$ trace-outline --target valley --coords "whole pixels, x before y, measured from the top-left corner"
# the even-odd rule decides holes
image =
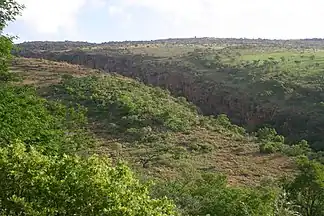
[[[324,39],[317,38],[282,40],[277,39],[217,38],[205,37],[175,38],[141,41],[114,41],[98,43],[64,40],[68,38],[81,38],[94,41],[125,38],[157,38],[163,35],[224,35],[253,35],[284,36],[317,35],[309,28],[315,28],[319,19],[313,11],[306,15],[311,21],[306,20],[307,28],[302,25],[298,3],[294,1],[294,18],[289,4],[280,4],[281,13],[274,2],[277,17],[261,11],[271,10],[270,4],[255,2],[240,15],[233,4],[214,4],[210,1],[186,2],[189,9],[184,9],[183,3],[173,5],[156,1],[126,1],[110,2],[100,1],[48,2],[5,0],[0,3],[0,216],[56,216],[60,215],[101,216],[324,216]],[[39,38],[44,41],[32,41],[15,44],[16,37],[6,32],[19,32],[24,40]],[[275,19],[288,21],[286,14],[299,24],[293,27],[281,22],[271,26]],[[219,17],[227,18],[219,23],[214,21]],[[299,8],[307,13],[306,4]],[[64,41],[47,41],[51,38]]]
[[[323,69],[324,52],[321,48],[323,42],[319,40],[285,41],[213,39],[204,38],[200,39],[175,39],[146,42],[136,42],[91,44],[55,42],[51,43],[41,42],[24,43],[19,45],[20,50],[17,55],[30,58],[40,58],[80,65],[110,73],[115,73],[139,80],[143,83],[161,87],[168,90],[175,96],[182,96],[199,107],[199,112],[205,115],[212,115],[227,114],[232,122],[241,126],[251,132],[267,125],[275,128],[278,132],[286,137],[287,142],[292,143],[297,142],[303,139],[307,140],[316,151],[320,151],[324,148],[322,132],[324,121],[322,117],[323,85],[323,77],[321,73]]]
[[[140,196],[147,196],[145,208],[137,211],[145,215],[205,215],[211,213],[217,215],[293,215],[297,212],[306,212],[308,207],[296,194],[312,199],[307,191],[311,184],[314,193],[324,189],[320,183],[323,171],[322,133],[323,121],[321,69],[323,54],[316,40],[282,46],[283,42],[259,41],[222,40],[214,43],[206,39],[171,39],[164,41],[112,43],[96,44],[76,42],[32,42],[20,44],[12,51],[15,56],[9,67],[9,73],[16,78],[2,86],[3,122],[0,127],[6,129],[0,136],[3,142],[2,149],[5,153],[2,159],[3,170],[12,170],[22,176],[26,188],[24,197],[33,192],[34,180],[28,180],[25,169],[35,169],[42,160],[51,161],[53,165],[40,172],[33,171],[35,180],[45,172],[49,172],[36,191],[41,190],[49,175],[62,187],[81,187],[89,184],[101,200],[107,192],[100,192],[95,176],[110,190],[123,207],[117,210],[122,215],[136,215],[132,209],[143,205]],[[79,191],[75,192],[69,188],[64,196],[46,195],[52,199],[58,199],[64,205],[77,197],[85,197],[93,193]],[[134,194],[132,205],[118,195],[122,189],[126,193],[134,193],[137,184],[145,184],[150,181],[155,183]],[[37,200],[31,199],[33,211],[49,213],[42,206],[56,207],[49,203],[36,204]],[[26,167],[11,166],[6,157],[13,155],[19,155],[12,164],[21,164],[21,157],[27,158]],[[321,196],[314,198],[319,205],[310,208],[322,215]],[[83,211],[76,207],[67,211],[84,213],[93,210],[85,206]],[[120,205],[103,202],[95,204],[99,210],[105,206]],[[121,183],[129,185],[129,189],[119,188]],[[100,173],[104,168],[115,175]],[[155,206],[155,201],[163,205],[163,210]],[[290,206],[290,200],[303,209]],[[55,186],[49,183],[48,190],[55,190]],[[97,160],[110,161],[106,163],[92,162]],[[74,177],[77,181],[62,181]],[[15,182],[4,177],[11,185]],[[81,206],[87,205],[83,201],[79,201]],[[10,193],[16,194],[15,190],[9,189]],[[63,169],[55,166],[69,166]],[[306,179],[308,183],[298,184]],[[79,163],[71,164],[70,159]],[[18,139],[24,144],[17,144]]]

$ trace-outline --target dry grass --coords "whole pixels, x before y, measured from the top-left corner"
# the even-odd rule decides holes
[[[125,159],[137,169],[147,174],[163,178],[170,178],[177,177],[182,169],[207,170],[217,172],[222,172],[228,175],[230,184],[237,185],[241,184],[248,185],[253,185],[258,183],[264,178],[276,178],[293,172],[294,165],[293,160],[279,154],[269,155],[263,155],[259,153],[257,144],[247,138],[239,138],[202,128],[196,128],[189,133],[171,133],[167,141],[168,142],[178,146],[191,145],[198,142],[212,146],[212,150],[208,152],[198,154],[190,153],[188,158],[180,160],[161,161],[145,169],[138,162],[137,153],[147,149],[139,148],[112,137],[108,135],[104,126],[92,122],[89,128],[93,130],[102,144],[96,151],[98,152]],[[23,79],[20,84],[29,85],[35,85],[42,88],[59,82],[62,75],[85,76],[98,73],[100,71],[85,69],[80,66],[37,59],[15,58],[12,68],[12,71],[19,73]],[[122,147],[121,151],[117,153],[114,149],[119,143]]]
[[[38,86],[43,86],[49,85],[60,82],[63,75],[72,75],[77,77],[86,76],[90,74],[94,74],[99,72],[96,70],[90,70],[78,65],[73,65],[63,62],[57,62],[41,59],[19,58],[15,58],[12,63],[11,71],[19,74],[23,79],[23,84],[34,84]]]

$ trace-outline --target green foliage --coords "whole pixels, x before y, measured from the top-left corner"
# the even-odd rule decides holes
[[[324,149],[324,136],[322,132],[324,128],[323,107],[320,102],[324,101],[323,87],[323,40],[301,40],[283,41],[232,39],[190,38],[192,39],[170,39],[161,41],[116,43],[112,42],[101,44],[78,42],[31,42],[20,44],[24,51],[19,54],[30,58],[39,50],[47,50],[41,53],[42,57],[53,60],[63,60],[76,64],[82,64],[91,67],[102,69],[106,68],[108,60],[114,59],[115,64],[111,64],[108,69],[115,72],[128,76],[140,78],[143,82],[168,88],[175,95],[182,95],[198,106],[205,115],[217,115],[224,112],[234,123],[243,126],[248,130],[253,130],[263,125],[268,124],[280,134],[285,136],[287,142],[296,143],[303,139],[307,140],[312,148],[318,151]],[[149,44],[150,48],[144,48]],[[79,46],[82,50],[76,50]],[[51,52],[58,50],[62,52]],[[138,47],[133,47],[139,43]]]
[[[39,150],[45,151],[46,153],[55,154],[65,152],[73,152],[85,149],[93,142],[91,138],[86,132],[84,128],[86,122],[85,111],[81,106],[76,109],[67,107],[57,102],[49,102],[42,98],[36,95],[35,90],[29,87],[22,87],[6,85],[2,85],[0,88],[0,114],[1,118],[0,125],[0,143],[2,146],[6,146],[16,139],[20,139],[29,146],[37,146]]]
[[[0,9],[1,13],[0,20],[0,32],[2,31],[7,24],[7,23],[15,20],[17,15],[19,15],[21,11],[24,7],[23,5],[17,3],[17,1],[13,0],[2,0],[0,3]]]
[[[284,141],[284,137],[277,134],[276,130],[273,128],[264,127],[264,128],[259,129],[257,133],[257,137],[259,141],[264,141],[264,140],[268,141],[277,142],[283,143]]]
[[[302,216],[302,214],[297,210],[301,210],[300,209],[298,205],[296,205],[289,200],[289,196],[287,192],[283,190],[281,190],[278,195],[276,200],[274,204],[275,207],[274,216]]]
[[[308,155],[309,159],[311,160],[315,160],[323,164],[324,164],[324,151],[320,151],[318,152],[310,152]]]
[[[8,215],[31,215],[33,216],[62,215],[144,215],[151,216],[174,215],[174,205],[169,201],[165,199],[152,199],[148,194],[148,186],[140,184],[134,177],[130,170],[124,165],[120,164],[113,168],[104,157],[93,156],[86,158],[64,155],[62,157],[52,156],[47,156],[42,154],[32,147],[28,151],[22,142],[17,141],[10,146],[0,148],[0,208],[3,214]]]
[[[282,150],[282,149],[284,145],[284,137],[277,134],[276,130],[272,128],[268,128],[266,127],[258,130],[257,135],[258,140],[261,154],[262,153],[274,153]]]
[[[8,62],[11,58],[11,51],[13,47],[12,37],[6,36],[2,34],[2,32],[7,23],[16,19],[14,18],[21,13],[19,12],[23,9],[23,5],[18,4],[15,0],[2,0],[0,3],[0,81],[8,81],[13,79],[13,75],[8,71]]]
[[[244,128],[231,123],[231,122],[228,116],[224,114],[221,114],[216,117],[216,121],[215,121],[217,125],[220,125],[224,127],[224,129],[231,131],[237,134],[244,135],[246,134],[246,132]]]
[[[266,127],[258,130],[257,134],[257,138],[259,143],[260,152],[263,153],[270,153],[281,152],[289,156],[295,156],[293,157],[304,155],[309,155],[312,150],[311,149],[307,141],[306,140],[302,140],[296,144],[289,145],[285,144],[284,143],[284,137],[280,135],[278,135],[275,129]]]
[[[13,80],[13,75],[12,73],[8,71],[8,61],[10,60],[11,56],[11,51],[13,47],[12,38],[2,35],[0,35],[0,81],[8,81]]]
[[[301,212],[303,216],[324,216],[324,165],[317,162],[308,160],[306,157],[301,157],[298,161],[298,165],[299,173],[293,180],[289,179],[286,180],[284,186],[289,195],[289,199],[298,206],[297,210]]]
[[[272,153],[279,152],[281,151],[283,147],[283,143],[277,142],[265,141],[261,143],[259,147],[260,147],[260,151],[261,153],[265,153],[269,154]]]
[[[299,143],[291,145],[292,146],[286,145],[285,144],[282,150],[283,153],[289,156],[294,156],[309,155],[311,152],[312,151],[309,145],[306,140],[303,140],[299,142]]]
[[[203,117],[183,98],[174,98],[166,91],[149,87],[135,81],[117,76],[111,76],[75,78],[68,75],[63,75],[63,81],[51,97],[60,97],[66,102],[79,103],[88,108],[91,121],[104,126],[104,133],[110,137],[115,135],[118,140],[113,150],[118,152],[125,147],[129,151],[124,154],[133,160],[133,155],[144,169],[155,163],[170,164],[181,157],[187,159],[188,153],[203,152],[210,152],[217,148],[214,142],[213,131],[219,132],[223,135],[245,135],[244,129],[231,123],[231,121],[256,128],[267,123],[277,129],[263,128],[258,131],[257,138],[261,152],[268,153],[281,152],[291,156],[307,155],[319,161],[320,153],[310,153],[309,145],[305,140],[290,146],[283,143],[310,138],[313,147],[322,145],[323,105],[321,75],[308,75],[303,72],[320,64],[305,64],[306,60],[321,59],[317,56],[308,58],[298,55],[297,59],[279,52],[273,56],[265,55],[260,59],[246,59],[250,50],[233,48],[216,51],[212,49],[196,49],[195,52],[181,55],[178,62],[173,62],[176,56],[163,59],[145,58],[141,55],[139,64],[126,65],[128,72],[146,82],[150,80],[155,84],[170,88],[170,91],[178,95],[185,95],[201,107],[204,113],[211,114],[228,113],[217,117]],[[141,187],[122,164],[114,168],[100,157],[94,156],[88,159],[72,156],[56,156],[43,154],[61,153],[67,151],[62,146],[72,149],[68,143],[72,140],[64,135],[81,127],[84,115],[78,116],[75,111],[56,103],[43,102],[21,99],[21,94],[15,93],[8,96],[4,94],[3,100],[6,107],[2,113],[8,113],[9,130],[4,129],[0,165],[4,171],[0,176],[4,179],[2,183],[7,195],[2,195],[4,214],[25,213],[31,215],[163,215],[174,214],[172,204],[165,200],[155,200],[148,197],[148,190],[146,186]],[[225,177],[220,175],[200,173],[195,167],[194,172],[197,176],[181,179],[177,178],[177,170],[170,167],[168,171],[176,176],[175,180],[161,182],[154,188],[154,194],[157,198],[166,196],[174,200],[180,212],[186,215],[218,215],[275,216],[310,215],[323,216],[323,170],[319,163],[307,161],[300,164],[300,174],[285,183],[283,191],[276,187],[238,187],[230,186]],[[63,52],[42,52],[59,60],[73,59],[71,53],[65,55],[63,50],[78,47],[78,43],[58,42],[53,45],[41,42],[39,46],[45,50],[58,49]],[[83,61],[91,67],[100,65],[100,61],[84,59],[82,55],[76,54],[79,63]],[[203,135],[189,141],[184,138],[193,128]],[[83,50],[89,49],[95,52],[101,49],[108,53],[109,48],[96,47],[92,44],[84,43]],[[26,116],[31,114],[31,118],[26,118],[31,124],[30,128],[22,121],[23,117],[10,110],[18,110]],[[74,144],[81,144],[84,138],[78,135],[72,139]],[[213,157],[229,153],[219,146],[219,154],[209,154]],[[129,66],[142,65],[138,70],[129,71]],[[137,48],[151,49],[155,47],[138,45]],[[178,71],[185,71],[185,75],[177,76]],[[18,137],[24,144],[14,142]],[[172,84],[168,83],[169,78],[175,78]],[[179,143],[174,142],[175,136],[180,139]],[[125,137],[129,142],[119,143]],[[207,140],[199,142],[201,136]],[[146,169],[150,176],[152,169]],[[107,201],[107,194],[113,199]],[[276,131],[287,136],[278,135]],[[115,47],[113,52],[119,53]],[[208,134],[203,132],[208,128]]]
[[[144,169],[153,164],[157,164],[163,161],[170,161],[186,157],[189,150],[196,153],[204,153],[211,152],[215,147],[208,143],[200,143],[196,146],[189,144],[184,146],[173,141],[170,134],[178,132],[187,132],[200,126],[223,132],[227,134],[231,133],[240,135],[241,136],[245,135],[245,130],[231,123],[226,115],[219,115],[217,118],[198,115],[196,108],[190,104],[183,98],[173,98],[169,93],[158,88],[149,87],[136,81],[118,76],[107,75],[109,76],[91,76],[79,78],[66,77],[60,85],[56,86],[56,90],[54,93],[57,97],[62,98],[66,101],[71,101],[75,103],[80,103],[88,108],[89,114],[91,120],[102,125],[107,133],[111,136],[131,142],[134,147],[136,146],[139,150],[134,153]]]
[[[238,188],[232,187],[228,187],[227,184],[226,177],[218,174],[204,173],[200,176],[187,178],[186,180],[179,180],[163,183],[156,186],[158,186],[154,191],[156,196],[166,196],[173,199],[184,215],[193,215],[238,216],[263,216],[274,215],[275,209],[275,205],[274,204],[277,198],[278,194],[277,190],[269,187],[251,188],[246,188],[242,187]]]
[[[217,116],[202,116],[200,119],[200,125],[207,128],[211,130],[217,131],[224,134],[229,134],[233,136],[243,137],[247,135],[247,134],[246,130],[242,127],[239,126],[232,123],[227,115],[223,114],[221,114]]]
[[[154,128],[167,129],[177,131],[181,131],[189,129],[191,125],[197,124],[197,113],[193,111],[189,104],[179,103],[163,91],[159,89],[148,87],[132,80],[126,80],[122,77],[112,76],[97,77],[96,76],[81,78],[75,78],[67,80],[63,84],[64,92],[68,93],[73,99],[87,105],[93,106],[88,110],[96,113],[96,117],[105,117],[110,122],[116,124],[119,129],[123,131],[127,128],[140,128],[148,126]]]

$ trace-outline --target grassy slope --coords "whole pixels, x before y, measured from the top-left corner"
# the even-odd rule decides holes
[[[324,57],[323,40],[303,40],[279,41],[257,40],[223,39],[176,39],[146,42],[130,42],[95,44],[84,46],[66,43],[28,43],[20,46],[33,51],[45,50],[49,51],[60,50],[53,55],[58,59],[65,51],[70,50],[65,58],[72,57],[75,51],[70,51],[79,48],[86,52],[81,55],[94,54],[100,56],[123,57],[128,58],[135,55],[142,54],[142,62],[137,62],[138,68],[126,75],[140,77],[143,81],[168,88],[176,95],[183,95],[200,107],[203,112],[209,114],[227,113],[235,123],[243,125],[250,130],[254,130],[265,124],[269,124],[282,134],[287,137],[290,142],[297,142],[302,139],[307,139],[315,150],[324,150],[324,137],[322,132],[324,128],[323,89],[324,89],[322,72],[324,68]],[[124,73],[114,68],[117,73]],[[163,80],[166,76],[169,79]],[[92,63],[87,65],[92,67]]]
[[[103,75],[94,70],[83,69],[79,66],[53,62],[44,60],[17,58],[12,70],[22,75],[23,80],[20,84],[37,85],[39,94],[54,99],[60,99],[64,102],[80,103],[88,108],[89,118],[89,128],[93,130],[102,144],[96,151],[100,153],[109,154],[114,158],[122,158],[127,160],[134,168],[151,176],[166,178],[178,177],[183,170],[197,171],[201,170],[220,171],[229,175],[229,182],[233,184],[255,184],[265,177],[277,177],[285,173],[291,173],[293,165],[291,160],[278,154],[270,155],[259,155],[257,144],[250,138],[241,136],[234,132],[229,130],[219,121],[210,121],[196,113],[192,106],[183,100],[174,98],[164,91],[141,84],[136,81],[116,75]],[[62,85],[60,81],[64,75],[74,75],[78,79],[65,78]],[[143,167],[143,162],[151,155],[153,159]],[[91,78],[89,75],[96,76]]]
[[[162,57],[167,57],[162,51],[165,46],[169,47],[169,55],[174,59],[182,59],[182,63],[192,69],[193,76],[197,76],[212,88],[220,84],[210,95],[225,96],[225,109],[216,110],[222,102],[215,99],[216,113],[227,112],[233,121],[240,122],[249,129],[254,129],[266,123],[271,125],[293,142],[303,139],[307,139],[315,150],[324,150],[322,131],[324,127],[323,108],[324,96],[323,92],[324,86],[323,78],[324,62],[324,50],[320,45],[316,48],[306,43],[302,49],[296,45],[286,47],[262,45],[258,46],[248,46],[244,45],[234,46],[227,45],[222,47],[218,44],[205,44],[205,46],[191,45],[171,45],[167,44],[162,46],[158,45],[151,45],[147,47],[141,47],[143,53]],[[137,54],[139,48],[128,47],[131,53]],[[154,54],[149,52],[151,46],[159,47]],[[207,105],[206,101],[202,103]]]
[[[249,49],[238,49],[240,56],[235,56],[233,51],[228,54],[235,60],[229,63],[241,69],[241,73],[237,73],[226,77],[227,86],[233,86],[241,92],[244,92],[253,97],[260,105],[260,107],[277,107],[278,116],[269,121],[272,124],[282,133],[294,140],[302,139],[306,139],[319,149],[323,149],[323,137],[320,135],[323,128],[323,108],[322,103],[324,99],[323,94],[323,77],[322,72],[324,68],[324,50],[302,49],[279,49],[273,48],[269,50],[259,50],[254,47]],[[217,75],[214,73],[213,79],[217,79]],[[222,61],[226,60],[226,57],[222,56]]]

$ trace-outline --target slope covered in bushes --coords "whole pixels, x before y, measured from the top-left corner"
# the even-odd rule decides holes
[[[192,169],[197,170],[208,170],[212,172],[222,172],[229,175],[229,181],[236,184],[254,184],[267,176],[279,176],[286,171],[290,172],[292,166],[289,159],[283,156],[265,155],[259,154],[259,145],[247,136],[243,128],[233,125],[226,116],[222,115],[215,118],[199,115],[196,106],[189,103],[183,98],[172,97],[168,92],[161,89],[147,86],[137,81],[117,75],[107,75],[99,74],[95,71],[88,71],[87,76],[79,77],[80,70],[75,66],[67,65],[63,63],[51,63],[47,61],[28,59],[16,59],[17,65],[13,68],[17,74],[22,75],[23,83],[39,86],[36,92],[52,101],[59,101],[69,106],[81,106],[87,109],[88,129],[94,133],[101,142],[94,152],[108,154],[116,160],[125,159],[136,169],[159,178],[172,178],[181,175],[182,170]],[[24,68],[32,68],[32,65],[37,65],[44,70],[39,72],[35,69],[31,69],[27,72]]]
[[[294,180],[292,172],[295,166],[292,160],[281,154],[284,139],[271,130],[258,131],[258,137],[249,136],[243,128],[233,125],[225,115],[210,117],[200,115],[196,108],[184,99],[172,97],[167,91],[145,85],[137,81],[117,75],[104,75],[94,71],[87,71],[76,66],[42,60],[24,59],[15,59],[16,63],[12,69],[22,80],[3,88],[16,89],[28,89],[30,85],[36,87],[36,91],[26,91],[26,97],[19,96],[19,91],[12,91],[17,97],[4,97],[3,101],[9,100],[6,107],[16,104],[21,98],[30,100],[29,95],[37,101],[35,109],[31,103],[19,102],[15,109],[23,109],[28,103],[30,112],[35,111],[35,119],[42,118],[35,110],[39,110],[57,120],[58,135],[62,129],[66,133],[57,144],[70,147],[64,143],[79,143],[79,136],[68,136],[78,131],[84,136],[81,140],[94,145],[86,146],[88,151],[75,151],[73,147],[59,151],[44,152],[37,141],[29,145],[13,140],[10,145],[3,145],[2,169],[11,170],[12,174],[3,176],[8,192],[4,198],[3,214],[24,212],[28,215],[47,215],[65,212],[95,215],[102,212],[106,214],[149,215],[173,215],[177,214],[188,215],[272,215],[293,214],[307,210],[310,206],[301,201],[314,198],[305,193],[299,198],[287,196],[286,191],[303,191],[309,186],[297,183],[307,177],[314,191],[323,190],[317,180],[321,172],[313,176],[302,175]],[[121,160],[128,162],[141,180],[153,179],[155,183],[153,187],[145,186],[137,182],[126,167],[117,162]],[[300,169],[303,173],[311,172],[319,166],[316,161],[308,170],[305,161]],[[131,202],[123,200],[119,195],[121,190],[132,195]],[[259,154],[261,145],[265,145],[275,154]],[[18,188],[13,179],[18,179],[24,186],[24,191],[17,192]],[[47,200],[59,201],[60,205],[55,207],[49,202],[41,202],[45,194]],[[99,199],[109,192],[114,202]],[[26,131],[26,136],[36,130],[27,130],[23,121],[21,131]],[[290,176],[286,182],[277,182],[278,178],[286,176]],[[36,199],[27,198],[34,193],[42,194]],[[318,205],[310,209],[319,212],[323,211]],[[317,197],[314,202],[322,203],[322,197]],[[49,127],[41,123],[39,131]],[[164,199],[166,195],[176,206]],[[108,155],[113,163],[105,162]],[[141,204],[141,197],[145,197],[145,204]],[[308,154],[301,150],[296,155]],[[84,202],[77,202],[77,197],[81,197]],[[94,152],[101,154],[88,158]],[[20,121],[33,119],[20,117]],[[48,104],[55,104],[59,111]],[[61,156],[64,152],[72,155]],[[67,203],[73,207],[66,208]],[[114,191],[123,184],[121,189]],[[51,191],[61,191],[58,194]],[[109,177],[104,175],[108,171]],[[98,178],[104,182],[97,182]],[[36,182],[39,187],[35,189]],[[278,149],[272,148],[282,146]]]
[[[323,113],[323,77],[321,73],[323,69],[323,40],[290,40],[284,41],[233,39],[195,38],[197,39],[173,39],[161,41],[107,43],[85,46],[81,43],[78,49],[76,44],[67,42],[65,48],[55,51],[55,42],[33,42],[20,44],[21,51],[15,54],[27,57],[49,59],[59,61],[64,61],[110,72],[114,72],[133,78],[138,78],[145,83],[169,89],[173,95],[183,96],[199,107],[202,112],[207,115],[212,115],[224,114],[228,115],[232,122],[242,126],[249,131],[256,131],[261,127],[269,125],[277,130],[281,135],[286,136],[286,143],[296,143],[304,139],[308,141],[311,147],[317,151],[323,150],[323,135],[322,131],[324,126]]]
[[[101,75],[94,71],[85,72],[82,68],[40,60],[35,62],[24,59],[16,59],[12,68],[8,70],[12,40],[1,34],[0,41],[0,121],[0,215],[7,215],[177,215],[290,216],[294,215],[317,216],[324,216],[324,165],[306,157],[312,155],[306,140],[292,146],[284,144],[285,139],[273,129],[267,128],[260,129],[255,136],[248,135],[243,128],[231,124],[226,115],[216,117],[199,115],[195,107],[184,99],[171,97],[168,92],[116,75]],[[4,0],[0,5],[2,16],[0,20],[0,33],[9,21],[13,21],[22,7],[13,0]],[[295,164],[280,152],[299,157],[295,173],[279,180],[278,177],[289,173],[289,167]],[[156,182],[154,187],[142,182],[150,178]],[[136,172],[136,178],[124,162],[126,161]],[[66,48],[66,44],[56,43],[58,50]],[[258,153],[270,153],[272,157]],[[49,47],[43,44],[44,50]],[[91,46],[95,44],[82,43]]]
[[[62,153],[68,151],[78,152],[79,151],[89,149],[91,137],[85,128],[86,120],[83,109],[79,107],[79,109],[74,109],[55,102],[48,101],[38,96],[34,88],[26,86],[15,86],[2,84],[0,91],[0,102],[1,106],[0,110],[1,114],[0,131],[1,143],[7,145],[12,141],[17,139],[20,140],[29,146],[36,146],[39,150],[50,153]]]
[[[131,171],[124,165],[113,166],[106,157],[91,156],[87,157],[85,153],[90,152],[95,146],[96,140],[90,131],[86,129],[87,118],[84,111],[80,106],[76,108],[68,107],[61,103],[47,100],[38,96],[35,90],[30,87],[2,83],[0,90],[0,110],[1,116],[0,131],[0,187],[2,192],[0,198],[0,213],[4,215],[55,215],[59,214],[70,215],[74,214],[85,215],[172,215],[174,207],[172,203],[164,199],[160,200],[150,198],[147,184],[143,185],[136,179]]]
[[[23,136],[14,136],[9,147],[3,146],[3,161],[12,161],[8,164],[3,163],[3,170],[10,170],[15,174],[2,176],[10,183],[5,207],[12,211],[12,201],[15,209],[30,214],[51,214],[55,212],[79,212],[83,214],[87,212],[123,212],[130,215],[135,215],[139,212],[147,215],[172,214],[172,203],[163,199],[164,195],[174,200],[177,205],[177,212],[190,215],[216,211],[216,208],[226,208],[231,209],[230,205],[219,204],[219,207],[197,198],[194,191],[185,191],[187,198],[175,192],[168,185],[180,186],[190,180],[193,188],[203,193],[203,187],[220,189],[212,193],[216,196],[225,196],[230,193],[242,200],[251,193],[261,193],[246,206],[252,211],[267,212],[260,207],[268,201],[269,209],[276,196],[276,192],[264,202],[259,201],[273,189],[256,192],[252,185],[258,185],[264,178],[276,179],[292,172],[293,162],[283,155],[259,155],[259,145],[248,137],[244,129],[232,124],[226,116],[208,117],[199,114],[195,106],[189,103],[183,98],[172,97],[170,93],[161,89],[147,86],[137,81],[117,75],[105,75],[89,71],[79,78],[80,70],[68,65],[39,60],[15,59],[17,64],[12,69],[21,81],[3,88],[3,101],[9,110],[15,103],[15,110],[24,109],[17,121],[21,124],[11,122],[15,127],[13,131],[25,132]],[[137,192],[136,180],[131,177],[127,168],[120,168],[100,162],[91,162],[104,160],[108,155],[115,165],[121,160],[126,161],[136,172],[138,177],[155,181],[156,185],[142,193]],[[124,193],[133,193],[132,206],[117,198],[119,193],[115,192],[110,197],[117,196],[114,203],[92,201],[95,194],[98,199],[106,193],[115,189],[112,184],[129,185]],[[110,171],[121,180],[107,178],[104,173],[98,173],[92,169]],[[18,179],[21,184],[25,185],[23,193],[18,196],[16,191],[17,185],[11,179]],[[62,200],[58,209],[49,202],[41,203],[43,196],[50,200]],[[44,186],[48,188],[38,199],[29,199],[31,193],[42,191]],[[228,184],[241,186],[244,191],[227,189]],[[194,211],[187,199],[192,199],[200,208]],[[49,148],[49,140],[56,143],[56,148],[43,151],[44,147]],[[139,207],[141,195],[147,197],[146,205]],[[80,186],[99,192],[91,195],[85,190],[78,189]],[[91,183],[100,175],[102,187]],[[88,159],[86,155],[98,152],[101,156]],[[39,136],[44,131],[51,131],[52,137]],[[31,68],[35,64],[43,68],[42,72]],[[63,153],[84,155],[82,156],[59,156]],[[35,126],[25,127],[28,122],[35,122]],[[229,195],[228,199],[235,205],[236,200]],[[200,181],[207,181],[205,186],[198,186]],[[237,207],[237,213],[242,212],[245,207]],[[94,202],[90,208],[83,205],[90,202]],[[60,194],[56,195],[50,190],[59,190]],[[76,143],[85,149],[75,149]],[[30,168],[31,176],[23,171]],[[84,202],[77,202],[77,197],[83,198]],[[65,207],[69,202],[72,207],[67,210]],[[22,117],[27,113],[31,114],[29,118]],[[32,143],[23,137],[31,137]],[[159,200],[150,200],[148,195]],[[10,116],[12,112],[2,111]],[[31,187],[38,182],[38,188]],[[16,137],[21,138],[20,141],[14,141]],[[79,192],[76,196],[72,188]],[[63,172],[60,167],[65,167]],[[51,129],[51,125],[57,130]],[[109,180],[109,184],[103,183]],[[257,206],[255,202],[261,202]],[[22,159],[25,163],[21,164]]]

